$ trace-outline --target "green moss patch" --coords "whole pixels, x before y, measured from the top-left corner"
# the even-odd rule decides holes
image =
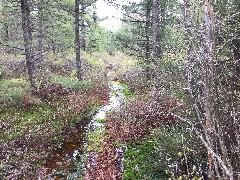
[[[19,103],[19,102],[27,92],[29,89],[28,82],[27,84],[26,80],[19,78],[16,78],[12,79],[4,79],[0,80],[0,103],[7,104],[15,104]]]
[[[106,121],[106,119],[101,119],[99,118],[95,120],[97,123],[105,123]]]
[[[168,179],[168,177],[165,173],[163,168],[162,168],[161,164],[158,160],[158,155],[156,152],[156,145],[157,141],[156,138],[152,137],[149,136],[142,141],[141,142],[128,144],[127,147],[126,151],[124,153],[124,170],[123,179],[129,180],[134,179],[153,179],[151,180],[157,179],[155,180],[162,179]]]
[[[99,153],[103,151],[102,141],[103,142],[105,138],[105,132],[102,127],[98,127],[95,131],[90,131],[88,135],[88,140],[89,144],[87,148],[87,151],[92,151],[97,152]]]
[[[80,81],[76,79],[60,76],[52,75],[51,77],[53,81],[60,84],[65,88],[75,90],[77,89],[88,90],[92,87],[93,83],[90,81]]]
[[[117,90],[118,93],[119,91],[125,95],[125,97],[130,98],[131,98],[135,96],[135,93],[129,90],[128,85],[118,82],[113,82],[113,83],[118,85],[123,88],[121,90]]]

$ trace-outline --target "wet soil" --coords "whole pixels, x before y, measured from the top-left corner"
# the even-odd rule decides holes
[[[54,150],[46,160],[46,161],[43,166],[49,178],[59,179],[62,178],[67,177],[68,174],[73,172],[75,171],[74,162],[75,161],[77,156],[81,156],[83,153],[84,146],[86,146],[87,142],[87,133],[89,129],[89,124],[91,120],[91,119],[84,118],[84,119],[79,120],[75,125],[74,130],[72,130],[68,136],[69,138],[65,139],[65,141],[60,145],[62,146]],[[63,172],[61,173],[57,173],[57,175],[56,176],[56,172]]]
[[[120,106],[124,101],[124,96],[119,90],[123,89],[118,85],[110,82],[110,98],[109,103],[101,107],[93,118],[86,119],[88,118],[81,119],[76,123],[74,128],[70,131],[66,138],[63,142],[60,147],[51,152],[43,166],[38,173],[38,179],[66,179],[68,175],[72,173],[77,171],[76,167],[73,166],[77,158],[83,156],[84,153],[86,153],[86,148],[88,144],[88,139],[87,134],[88,136],[89,131],[95,131],[99,126],[104,127],[104,123],[99,123],[95,120],[100,119],[105,119],[106,113]],[[86,161],[84,166],[89,168],[93,162],[91,163],[88,162],[90,159],[93,160],[97,158],[97,154],[93,155],[91,152],[87,154],[90,158]]]

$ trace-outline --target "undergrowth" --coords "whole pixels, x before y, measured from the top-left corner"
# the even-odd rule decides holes
[[[113,81],[113,84],[116,84],[122,88],[120,90],[116,90],[117,93],[120,93],[125,94],[123,95],[127,98],[133,98],[137,95],[132,91],[130,91],[128,85],[120,82]]]
[[[87,149],[88,152],[92,152],[91,151],[99,153],[103,151],[103,148],[102,143],[105,138],[105,132],[103,128],[101,127],[99,127],[94,130],[95,131],[90,131],[88,134],[88,144],[89,142]]]
[[[165,173],[163,168],[161,168],[162,166],[162,162],[157,161],[158,157],[158,155],[156,152],[156,145],[157,141],[155,137],[151,136],[147,137],[143,140],[144,141],[130,143],[128,144],[126,149],[124,153],[124,168],[123,179],[127,180],[138,179],[153,179],[151,180],[157,179],[155,180],[164,179],[168,179],[168,177]]]
[[[14,78],[12,79],[4,79],[0,80],[0,102],[2,105],[11,103],[12,104],[16,104],[20,102],[21,102],[21,100],[27,92],[29,89],[28,83],[27,83],[25,79],[19,78]]]
[[[80,89],[85,90],[89,90],[93,85],[94,84],[90,81],[80,81],[76,79],[60,76],[52,75],[51,77],[54,83],[55,82],[60,84],[65,88],[71,89],[73,90]]]
[[[195,137],[191,136],[187,131],[183,131],[178,128],[166,126],[161,126],[161,127],[154,129],[150,135],[146,136],[143,140],[139,141],[134,141],[127,143],[124,154],[124,168],[123,179],[150,179],[154,180],[163,179],[191,179],[200,180],[204,177],[203,170],[206,167],[206,157],[201,150],[192,149],[192,144],[189,144],[190,141],[194,142]],[[200,156],[203,159],[199,159]]]
[[[70,129],[71,124],[76,122],[81,117],[87,117],[91,116],[95,113],[97,108],[101,105],[102,101],[106,101],[108,96],[104,86],[100,87],[89,81],[79,81],[75,79],[61,76],[54,75],[54,78],[50,81],[45,81],[43,85],[39,84],[38,89],[36,93],[30,93],[29,84],[25,78],[0,79],[0,138],[1,148],[0,146],[1,157],[9,157],[8,159],[4,158],[1,162],[4,164],[1,169],[0,177],[12,177],[12,175],[20,179],[31,178],[29,177],[35,176],[35,171],[37,167],[46,158],[46,154],[52,150],[55,147],[59,146],[64,137],[68,137],[66,132]],[[13,175],[10,169],[15,169],[18,174]],[[29,169],[28,173],[22,173],[27,169]],[[24,165],[23,170],[21,167]]]

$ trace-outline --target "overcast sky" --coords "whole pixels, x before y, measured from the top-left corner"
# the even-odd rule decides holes
[[[97,6],[97,13],[100,18],[108,17],[108,19],[104,21],[103,20],[100,24],[110,30],[116,30],[121,24],[120,18],[122,17],[121,10],[121,8],[117,9],[113,7],[108,5],[104,0],[98,0],[96,4]],[[116,2],[122,5],[127,4],[126,0],[117,0]],[[141,0],[128,0],[128,2],[138,2]]]

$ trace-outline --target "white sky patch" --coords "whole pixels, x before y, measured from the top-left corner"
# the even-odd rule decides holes
[[[98,0],[96,4],[97,10],[97,15],[101,18],[109,17],[107,19],[101,22],[100,21],[100,25],[108,29],[113,31],[120,27],[121,23],[120,19],[122,18],[121,7],[120,7],[117,9],[110,4],[106,4],[108,3],[103,1],[105,0]],[[125,0],[118,0],[115,2],[121,5],[128,4]],[[128,2],[138,2],[141,0],[128,0]]]

